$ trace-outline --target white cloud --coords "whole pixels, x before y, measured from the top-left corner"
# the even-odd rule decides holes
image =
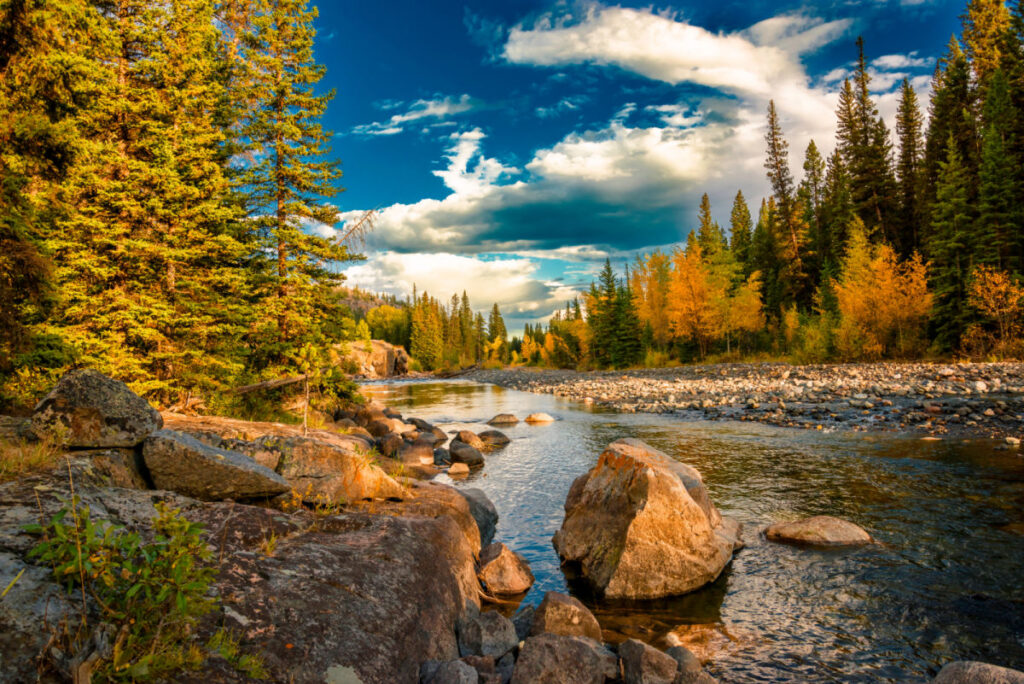
[[[406,124],[423,119],[431,118],[441,120],[479,108],[480,104],[466,93],[457,98],[448,96],[429,100],[420,99],[412,103],[405,112],[393,115],[386,121],[372,123],[355,126],[351,131],[357,135],[376,136],[394,135],[403,132]],[[402,105],[394,101],[385,101],[378,106],[383,109],[396,109]]]
[[[927,68],[933,66],[935,62],[934,58],[918,57],[917,51],[907,54],[892,54],[879,57],[871,61],[871,65],[877,69],[890,70],[914,68]]]

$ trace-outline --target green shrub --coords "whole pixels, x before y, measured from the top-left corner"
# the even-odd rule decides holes
[[[89,508],[74,497],[47,524],[31,526],[26,530],[43,537],[28,555],[52,567],[57,580],[80,605],[80,623],[75,628],[65,629],[63,646],[72,656],[87,646],[94,631],[102,625],[114,636],[110,654],[92,670],[101,680],[132,681],[164,677],[176,671],[199,667],[207,655],[193,637],[199,618],[213,610],[218,603],[208,595],[216,570],[206,564],[212,555],[201,536],[202,526],[184,519],[179,510],[157,502],[157,516],[153,521],[154,539],[146,544],[138,533],[126,531],[122,526],[92,520]]]

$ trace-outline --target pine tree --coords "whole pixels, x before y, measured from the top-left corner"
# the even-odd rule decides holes
[[[592,351],[594,362],[601,367],[614,366],[615,360],[612,351],[614,347],[616,334],[615,323],[616,314],[615,310],[618,293],[618,285],[609,258],[600,274],[596,285],[592,284],[587,307],[587,321],[592,333]]]
[[[937,340],[948,349],[955,348],[970,319],[967,303],[967,282],[972,266],[968,251],[971,220],[967,180],[957,146],[949,140],[947,159],[941,166],[935,204],[933,208],[929,252],[933,261],[932,277],[935,305],[933,320]]]
[[[642,327],[628,287],[624,284],[620,284],[616,292],[614,315],[614,338],[612,354],[615,367],[625,367],[637,364],[641,360],[643,352],[642,335]]]
[[[770,315],[777,316],[780,312],[783,298],[782,285],[779,279],[779,250],[776,222],[776,208],[774,198],[769,198],[767,201],[763,200],[751,242],[750,256],[751,272],[756,271],[761,273],[765,283],[765,308]]]
[[[829,157],[826,170],[824,196],[822,206],[822,229],[819,236],[819,242],[815,247],[819,257],[822,273],[834,272],[846,248],[849,227],[856,216],[850,186],[850,180],[839,150]]]
[[[803,220],[807,224],[811,249],[817,257],[818,253],[814,247],[821,242],[823,203],[824,199],[826,167],[825,161],[821,156],[814,141],[810,140],[805,155],[805,160],[803,165],[804,175],[798,190],[798,198],[803,209]],[[808,263],[809,273],[817,273],[820,269],[820,265]]]
[[[270,260],[264,264],[267,289],[263,294],[262,310],[275,321],[277,341],[286,346],[315,332],[315,324],[324,313],[311,306],[317,289],[329,289],[343,278],[330,264],[352,258],[345,247],[312,231],[317,224],[331,226],[338,221],[338,208],[325,201],[340,192],[335,183],[341,175],[337,160],[325,160],[331,135],[319,122],[334,92],[319,95],[314,91],[325,70],[313,61],[314,21],[317,11],[308,9],[305,0],[254,0],[255,16],[252,21],[252,34],[246,39],[244,56],[253,73],[252,110],[247,117],[242,133],[257,153],[256,163],[247,170],[243,181],[248,191],[252,223]]]
[[[494,344],[498,344],[499,354],[500,358],[503,363],[508,363],[509,355],[507,332],[503,318],[497,303],[494,303],[488,320],[488,341]]]
[[[921,184],[920,169],[923,152],[923,141],[922,134],[923,118],[919,107],[916,93],[908,80],[904,79],[901,86],[901,93],[897,116],[896,130],[900,149],[896,170],[899,187],[899,215],[896,247],[900,255],[905,258],[912,252],[920,248],[918,229],[921,219],[919,192]]]
[[[752,235],[752,221],[750,211],[742,192],[738,191],[734,201],[730,217],[730,248],[738,262],[742,265],[744,275],[748,276],[752,270],[750,266],[750,250]]]

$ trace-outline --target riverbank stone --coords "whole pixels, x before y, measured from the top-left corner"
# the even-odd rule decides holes
[[[594,615],[576,598],[558,592],[548,591],[542,601],[532,613],[529,633],[534,636],[547,633],[569,636],[587,637],[598,642],[602,642],[602,634],[600,626]]]
[[[848,521],[830,516],[814,516],[809,518],[787,523],[776,523],[766,528],[765,535],[769,541],[799,545],[820,546],[851,546],[871,543],[872,539],[868,533],[860,527]]]
[[[525,422],[531,424],[543,424],[555,422],[555,419],[547,413],[540,412],[538,413],[532,413],[525,418]]]
[[[486,448],[485,444],[478,436],[478,435],[468,430],[459,430],[453,440],[466,444],[476,449],[481,451]]]
[[[505,413],[507,414],[499,414],[493,417],[487,424],[494,426],[505,425],[513,425],[518,424],[519,420],[515,415]]]
[[[535,579],[526,560],[519,554],[511,550],[504,543],[494,543],[484,548],[481,553],[478,576],[490,594],[498,596],[512,596],[524,593],[533,585]]]
[[[275,496],[291,490],[289,482],[276,472],[239,453],[209,446],[188,435],[170,430],[159,430],[145,439],[142,450],[145,466],[156,488],[171,491],[205,501],[248,499]]]
[[[513,649],[518,643],[515,627],[509,619],[495,611],[481,612],[470,610],[458,621],[457,630],[459,651],[461,656],[492,656],[498,659]]]
[[[130,390],[126,384],[92,369],[80,369],[67,372],[35,408],[31,419],[30,430],[38,437],[66,447],[83,448],[134,447],[151,434],[163,427],[163,420],[160,414],[143,399]]]
[[[618,652],[620,659],[620,667],[624,684],[674,684],[677,676],[678,664],[674,658],[651,646],[635,639],[629,639],[619,645]]]
[[[619,677],[618,661],[615,655],[600,643],[585,637],[575,637],[547,633],[527,638],[522,648],[511,679],[512,684],[558,683],[563,684],[599,684],[614,681]]]
[[[736,542],[734,526],[723,525],[723,519],[710,500],[699,472],[636,439],[625,439],[611,443],[601,455],[596,466],[572,483],[565,503],[566,517],[552,540],[568,573],[576,573],[609,599],[649,599],[684,594],[715,580],[731,559]]]
[[[1024,684],[1024,672],[1012,669],[976,661],[956,661],[947,664],[942,668],[937,676],[932,680],[932,684]]]

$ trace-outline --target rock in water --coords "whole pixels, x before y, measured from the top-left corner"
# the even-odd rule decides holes
[[[484,466],[484,459],[479,450],[467,444],[460,441],[453,441],[449,446],[450,457],[453,463],[463,463],[472,469]]]
[[[526,640],[516,663],[511,684],[601,684],[618,679],[619,673],[617,660],[614,654],[602,645],[592,639],[551,634],[542,634]]]
[[[564,636],[576,636],[587,637],[598,642],[603,641],[600,625],[594,616],[579,600],[558,592],[549,591],[533,613],[530,634],[534,636],[546,633],[556,634]]]
[[[485,445],[490,450],[496,449],[504,446],[510,443],[510,439],[503,433],[497,430],[487,430],[479,433],[477,436]]]
[[[62,377],[47,396],[36,406],[31,421],[31,429],[38,437],[52,439],[63,446],[83,448],[134,447],[163,426],[162,416],[143,399],[134,393],[121,381],[112,379],[93,369],[82,369],[69,372]]]
[[[556,421],[553,417],[546,413],[541,412],[539,413],[534,413],[529,415],[525,418],[525,422],[532,424],[539,424],[550,423]]]
[[[485,546],[489,545],[493,539],[499,517],[495,507],[493,503],[482,490],[475,488],[460,488],[456,491],[466,499],[472,516],[475,520],[480,533],[481,544]]]
[[[467,430],[460,430],[456,435],[455,440],[466,444],[481,451],[485,449],[485,444],[474,432]]]
[[[520,554],[516,553],[500,542],[488,546],[481,552],[478,576],[490,593],[499,596],[512,596],[526,592],[533,584],[535,580],[527,562]]]
[[[865,530],[850,522],[830,516],[815,516],[788,523],[777,523],[766,528],[765,535],[768,540],[785,543],[821,546],[845,546],[871,543],[872,539]]]
[[[552,540],[563,562],[578,567],[581,576],[608,598],[649,599],[690,592],[716,579],[731,559],[735,543],[736,526],[726,525],[710,500],[698,471],[635,439],[625,439],[612,443],[602,453],[596,466],[572,483],[565,505],[566,517]]]
[[[670,656],[649,645],[634,639],[630,639],[619,645],[619,653],[624,684],[674,684],[677,675],[678,665],[677,661]]]
[[[494,426],[501,425],[516,425],[519,421],[513,414],[498,414],[487,423]]]
[[[143,444],[143,456],[145,464],[156,487],[207,501],[272,497],[290,490],[289,482],[272,470],[239,453],[209,446],[188,435],[168,430],[160,430],[149,436]]]
[[[932,680],[933,684],[1024,684],[1024,672],[976,661],[955,661],[945,665],[936,677]]]

